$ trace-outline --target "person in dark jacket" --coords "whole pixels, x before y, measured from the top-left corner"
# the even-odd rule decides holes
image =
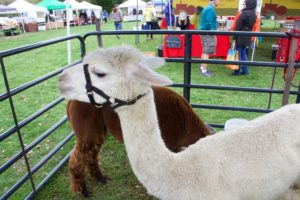
[[[186,12],[182,11],[180,12],[178,17],[176,17],[176,27],[179,27],[181,31],[182,30],[189,30],[190,28],[190,21],[189,16],[187,16]]]
[[[241,12],[236,24],[234,31],[252,31],[257,17],[256,12],[257,0],[245,0],[243,5],[244,7]],[[234,39],[237,51],[238,51],[239,55],[239,60],[242,61],[248,61],[248,55],[247,50],[251,45],[251,36],[235,36]],[[237,75],[241,74],[246,75],[248,74],[248,66],[244,65],[241,65],[239,69],[234,71],[232,75]]]

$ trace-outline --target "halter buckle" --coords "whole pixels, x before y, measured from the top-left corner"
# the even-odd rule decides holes
[[[99,105],[95,104],[94,106],[97,108],[102,108],[103,106],[104,105]]]

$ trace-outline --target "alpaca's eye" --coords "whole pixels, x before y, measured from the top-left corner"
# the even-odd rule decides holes
[[[106,74],[105,73],[95,72],[96,76],[100,78],[102,78],[106,76]]]

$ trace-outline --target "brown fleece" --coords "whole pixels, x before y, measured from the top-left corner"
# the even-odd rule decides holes
[[[104,142],[108,131],[119,141],[123,141],[120,121],[117,114],[108,107],[102,108],[97,108],[90,104],[74,100],[68,101],[67,111],[70,122],[76,136],[77,141],[69,162],[69,167],[71,175],[71,189],[75,192],[81,192],[84,196],[88,196],[88,191],[86,188],[84,177],[84,171],[87,166],[92,176],[96,177],[97,180],[103,183],[106,183],[107,179],[101,172],[98,162],[98,154],[101,146]],[[203,122],[193,110],[187,101],[175,92],[167,88],[161,87],[153,87],[155,102],[158,116],[159,126],[161,130],[162,137],[167,147],[174,152],[179,152],[182,148],[194,143],[199,139],[211,134]]]

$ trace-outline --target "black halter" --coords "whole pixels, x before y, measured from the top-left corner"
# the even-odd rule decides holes
[[[110,106],[112,110],[124,105],[131,105],[137,102],[137,100],[149,93],[142,94],[137,96],[135,99],[124,101],[117,98],[113,98],[104,93],[103,91],[97,88],[92,85],[90,76],[88,70],[88,64],[84,64],[84,73],[86,81],[86,93],[89,99],[91,104],[95,105],[96,107],[100,108],[104,106]],[[101,104],[96,103],[95,98],[94,100],[93,92],[94,92],[104,98],[106,101],[105,103]]]

